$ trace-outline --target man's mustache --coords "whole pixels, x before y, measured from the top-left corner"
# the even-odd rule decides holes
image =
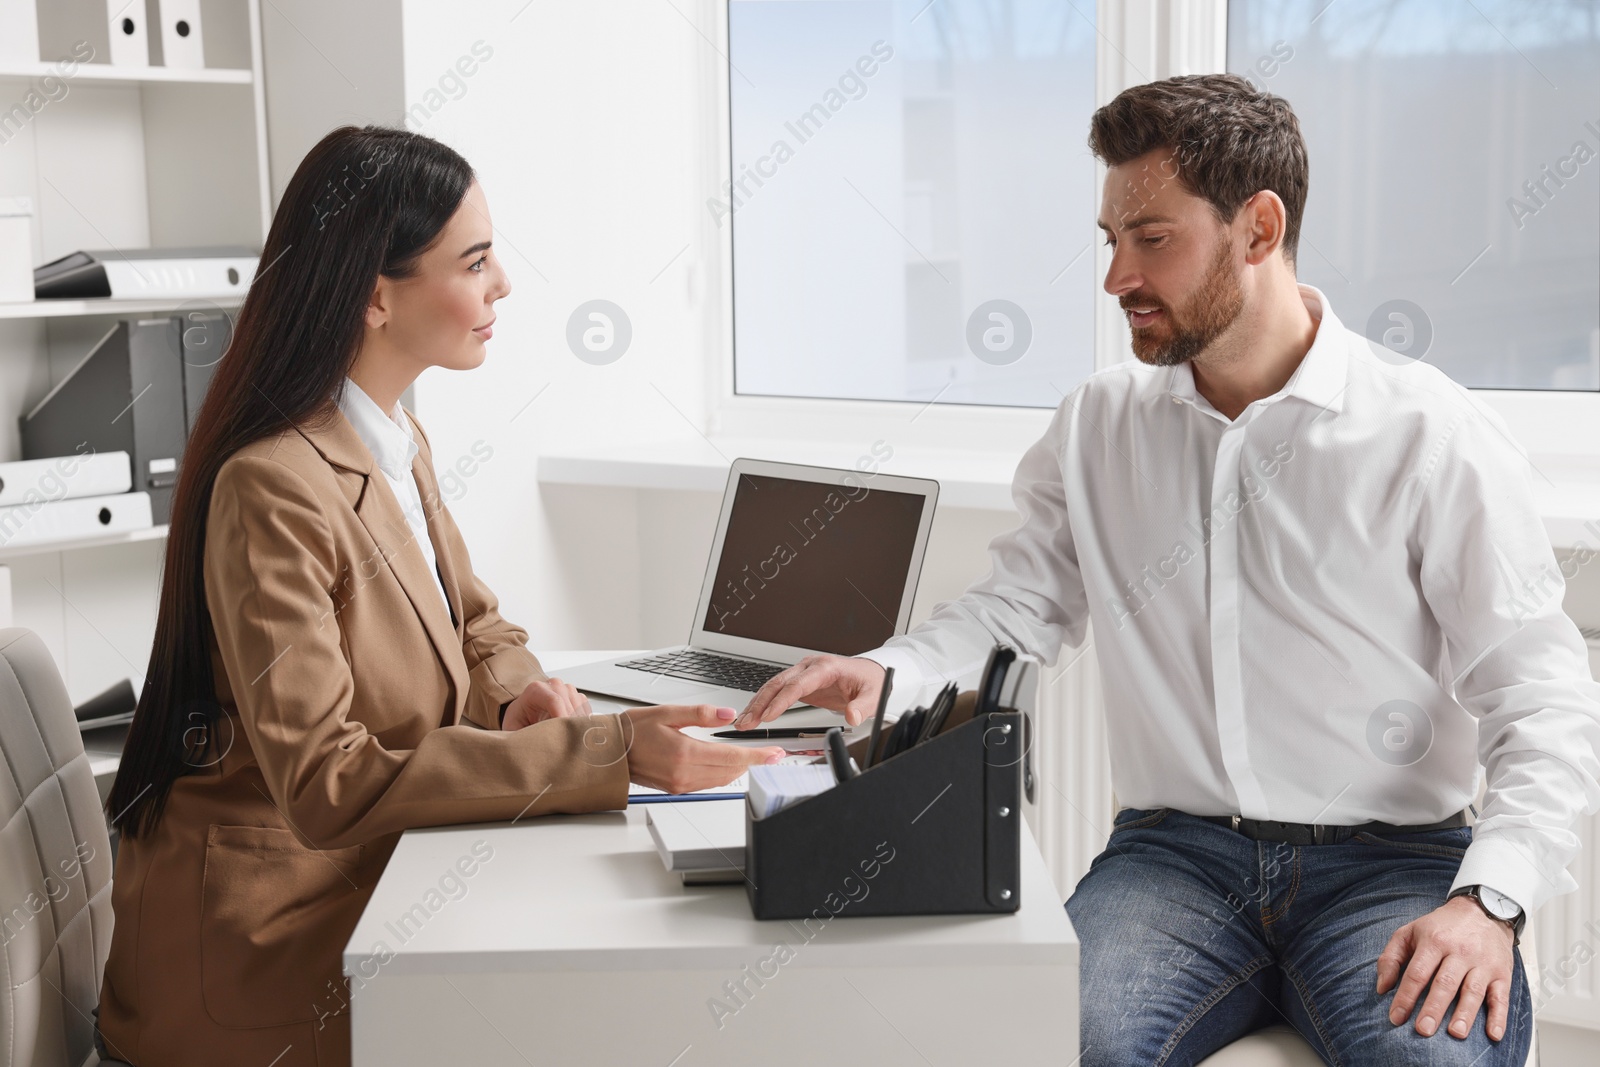
[[[1166,305],[1162,301],[1144,296],[1138,292],[1119,298],[1119,305],[1124,311],[1136,308],[1143,309],[1166,310]]]

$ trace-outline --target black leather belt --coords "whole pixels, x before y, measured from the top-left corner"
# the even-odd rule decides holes
[[[1360,833],[1379,834],[1417,834],[1469,825],[1466,811],[1461,811],[1439,822],[1425,825],[1398,825],[1376,822],[1353,825],[1302,824],[1249,819],[1238,816],[1201,816],[1205,821],[1234,830],[1254,840],[1300,845],[1338,844]]]

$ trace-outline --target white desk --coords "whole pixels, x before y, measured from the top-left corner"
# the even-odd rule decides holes
[[[1024,832],[1022,908],[1014,915],[835,919],[808,929],[800,923],[754,921],[742,886],[685,887],[661,866],[638,805],[628,812],[532,819],[516,824],[414,831],[404,835],[345,952],[345,972],[351,976],[355,1067],[456,1064],[690,1065],[876,1065],[1071,1064],[1078,1053],[1077,943],[1032,837]],[[441,881],[464,857],[474,861],[474,873],[442,887]],[[729,983],[745,983],[741,1000],[728,994]]]
[[[741,886],[685,887],[661,866],[638,806],[626,812],[528,819],[517,823],[414,831],[405,833],[347,948],[355,1067],[455,1064],[617,1065],[670,1067],[853,1064],[918,1067],[991,1063],[1070,1065],[1076,1058],[1078,1030],[1077,941],[1031,835],[1023,833],[1022,907],[1015,915],[836,919],[809,931],[799,922],[756,922]],[[473,874],[462,877],[456,864],[465,858]],[[744,985],[736,999],[727,983]]]

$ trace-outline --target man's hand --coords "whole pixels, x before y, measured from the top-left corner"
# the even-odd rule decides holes
[[[1432,912],[1398,929],[1378,957],[1377,993],[1384,994],[1400,980],[1388,1017],[1395,1026],[1406,1022],[1426,987],[1433,983],[1418,1013],[1415,1029],[1422,1036],[1433,1036],[1450,1003],[1459,994],[1459,1002],[1447,1031],[1455,1038],[1465,1039],[1486,997],[1488,1012],[1486,1034],[1496,1042],[1504,1036],[1512,985],[1514,933],[1508,925],[1489,917],[1473,899],[1457,896]]]
[[[501,726],[502,731],[514,731],[554,717],[586,716],[593,713],[587,697],[574,687],[554,677],[546,680],[532,682],[506,707]]]
[[[753,765],[778,763],[787,753],[781,746],[755,747],[740,743],[702,741],[682,734],[683,727],[726,727],[736,715],[734,709],[702,705],[698,706],[661,706],[631,709],[621,714],[631,782],[676,794],[727,785]]]
[[[842,713],[851,726],[858,725],[875,712],[885,673],[883,666],[870,660],[829,655],[812,655],[773,677],[756,693],[734,725],[738,729],[750,729],[779,716],[797,701],[805,701],[813,705]]]

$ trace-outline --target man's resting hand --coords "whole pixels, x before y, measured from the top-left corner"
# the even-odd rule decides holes
[[[1486,1034],[1496,1042],[1504,1036],[1512,986],[1514,933],[1509,926],[1488,916],[1474,900],[1461,895],[1396,931],[1379,957],[1377,991],[1381,995],[1399,982],[1388,1017],[1393,1025],[1404,1024],[1427,988],[1429,992],[1418,1013],[1415,1030],[1424,1037],[1435,1034],[1452,1000],[1459,994],[1459,1001],[1447,1031],[1455,1038],[1466,1038],[1481,1006],[1487,1001]]]

